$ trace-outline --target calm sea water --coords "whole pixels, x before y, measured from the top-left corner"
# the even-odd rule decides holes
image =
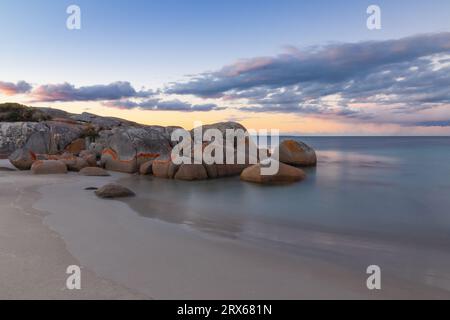
[[[136,184],[135,178],[125,182],[135,189],[141,190],[147,196],[128,201],[129,205],[144,216],[180,224],[204,231],[231,237],[258,238],[297,245],[304,240],[301,230],[314,230],[320,232],[362,236],[383,239],[400,239],[430,244],[450,245],[450,137],[290,137],[307,143],[317,151],[319,162],[317,168],[306,169],[307,179],[300,183],[282,186],[262,186],[242,182],[237,178],[233,178],[193,183],[163,180],[144,177]]]

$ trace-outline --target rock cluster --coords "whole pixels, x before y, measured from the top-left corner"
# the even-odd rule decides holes
[[[258,183],[282,183],[300,181],[306,178],[305,172],[295,167],[306,167],[318,165],[315,151],[304,143],[293,140],[284,140],[272,153],[267,149],[261,159],[252,159],[249,150],[254,144],[253,140],[247,137],[245,141],[245,153],[235,145],[223,146],[224,156],[227,151],[236,158],[241,157],[245,160],[244,164],[208,164],[203,161],[196,162],[192,153],[192,164],[177,165],[171,159],[171,152],[176,143],[171,140],[171,133],[180,127],[147,126],[115,118],[101,117],[87,113],[76,115],[53,109],[40,108],[45,120],[40,122],[0,122],[0,157],[9,157],[10,162],[19,170],[30,170],[35,174],[59,174],[74,171],[86,176],[104,176],[109,175],[106,170],[127,173],[138,173],[142,175],[152,175],[158,178],[172,179],[190,181],[212,179],[240,175],[243,181]],[[202,127],[203,131],[209,129],[217,129],[225,140],[227,129],[239,129],[247,131],[242,125],[234,122],[223,122]],[[279,171],[276,175],[266,176],[261,174],[261,168],[265,165],[265,161],[279,161]],[[199,143],[203,149],[208,148],[210,141],[195,141],[199,139],[192,129],[188,143]]]

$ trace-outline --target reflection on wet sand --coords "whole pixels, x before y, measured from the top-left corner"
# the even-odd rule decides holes
[[[195,202],[194,196],[189,194],[189,188],[186,190],[178,190],[185,196],[185,201],[179,201],[179,199],[166,199],[157,195],[160,194],[174,193],[172,183],[178,183],[182,189],[187,186],[181,186],[190,182],[174,182],[150,177],[139,177],[140,182],[136,184],[136,177],[131,178],[121,178],[120,183],[131,188],[140,190],[139,194],[149,194],[145,197],[139,196],[129,199],[121,200],[142,216],[149,218],[161,220],[165,222],[188,226],[199,231],[206,232],[230,238],[237,238],[244,228],[245,221],[240,217],[238,218],[227,213],[227,209],[222,207],[214,208],[215,214],[220,214],[220,219],[211,219],[211,212],[212,208],[208,208],[199,206],[192,206],[192,202]],[[153,181],[153,186],[157,185],[158,189],[158,194],[151,194],[150,187],[149,180],[155,180],[158,182]]]

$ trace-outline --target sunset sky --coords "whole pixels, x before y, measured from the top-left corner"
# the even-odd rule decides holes
[[[267,0],[122,0],[79,0],[65,1],[43,0],[1,0],[0,5],[0,102],[18,102],[30,105],[58,108],[75,113],[88,112],[119,117],[147,124],[178,125],[191,128],[196,120],[207,123],[230,120],[237,121],[252,129],[275,128],[286,134],[313,135],[450,135],[450,0],[345,1]],[[81,9],[81,30],[67,30],[66,25],[66,7],[76,3]],[[382,30],[368,30],[366,8],[374,3],[381,8]]]

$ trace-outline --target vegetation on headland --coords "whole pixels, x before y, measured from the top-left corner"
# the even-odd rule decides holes
[[[83,130],[81,134],[80,138],[88,138],[92,141],[96,141],[94,140],[99,136],[98,132],[95,127],[91,124],[87,124]]]
[[[26,106],[21,104],[15,103],[4,103],[0,105],[0,122],[37,122],[51,120],[51,116],[38,109]]]

